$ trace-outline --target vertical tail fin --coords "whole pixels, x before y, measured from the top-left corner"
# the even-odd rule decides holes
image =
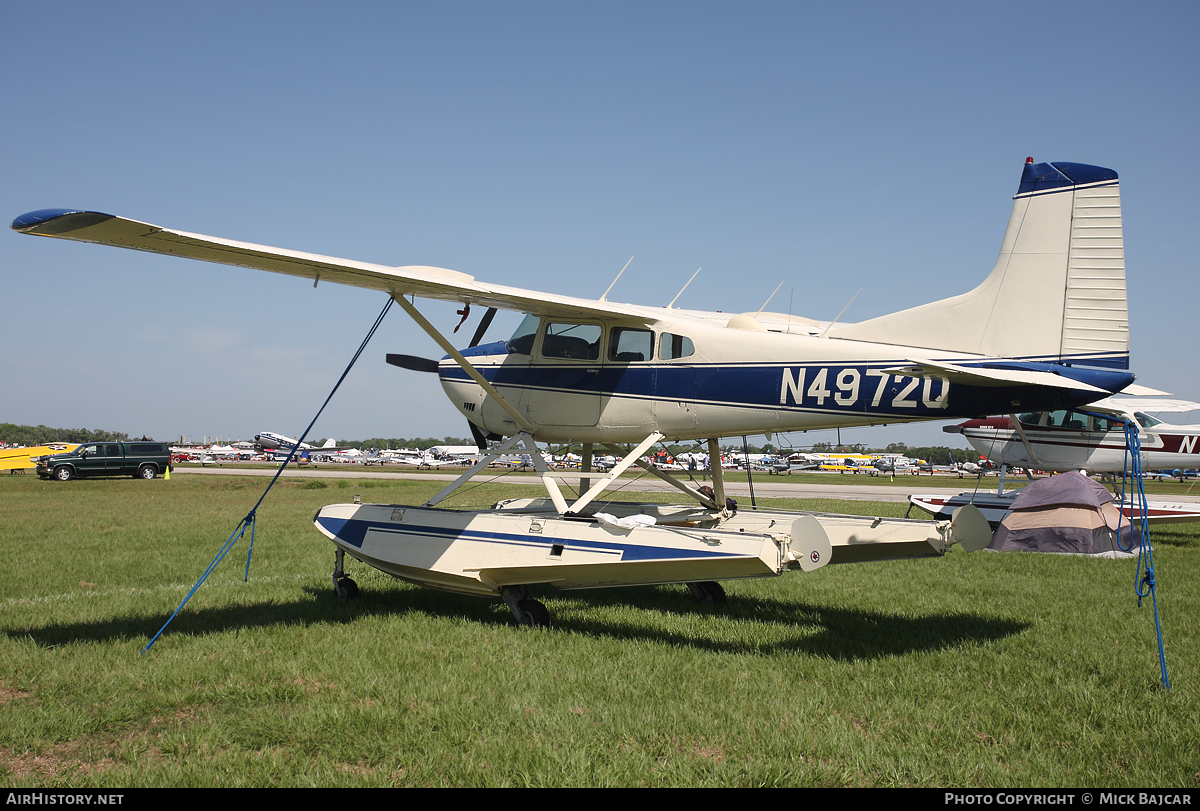
[[[979,287],[965,294],[862,322],[834,328],[829,335],[834,338],[892,343],[989,356],[1128,369],[1128,322],[1118,175],[1110,169],[1074,163],[1034,163],[1027,160],[997,262],[990,275]]]

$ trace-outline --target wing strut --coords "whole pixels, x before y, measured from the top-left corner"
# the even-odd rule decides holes
[[[1010,418],[1015,429],[1020,437],[1028,455],[1033,467],[1041,468],[1041,464],[1031,446],[1016,414],[1010,414]]]
[[[513,407],[438,330],[400,293],[393,291],[392,297],[413,319],[488,395],[492,397],[514,421],[522,433],[533,435],[534,426]]]

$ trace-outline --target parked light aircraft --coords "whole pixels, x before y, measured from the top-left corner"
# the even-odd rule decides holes
[[[1120,473],[1125,469],[1127,457],[1124,425],[1127,420],[1138,426],[1142,470],[1180,469],[1200,466],[1200,425],[1171,425],[1145,413],[1179,413],[1200,410],[1200,403],[1181,400],[1119,397],[1108,398],[1089,404],[1077,411],[1067,410],[1029,412],[1016,416],[969,420],[957,425],[943,426],[947,433],[959,433],[981,454],[994,463],[1057,472],[1083,470],[1092,473]]]
[[[392,267],[345,260],[188,233],[101,213],[64,209],[30,212],[12,222],[16,231],[235,265],[386,291],[448,354],[438,363],[399,355],[388,360],[406,368],[436,372],[447,395],[481,437],[500,441],[477,465],[422,506],[347,504],[323,507],[314,523],[335,545],[334,587],[345,597],[358,593],[342,568],[345,553],[400,579],[454,591],[502,597],[521,624],[548,625],[549,613],[526,589],[548,583],[560,589],[675,582],[687,582],[698,599],[723,600],[717,580],[777,575],[796,568],[810,571],[827,563],[941,555],[954,542],[974,549],[991,537],[981,515],[967,507],[950,523],[867,520],[774,511],[737,511],[726,497],[719,465],[703,487],[650,470],[699,503],[688,506],[593,504],[615,479],[660,440],[707,440],[710,457],[719,458],[719,437],[1077,407],[1131,386],[1118,176],[1109,169],[1074,163],[1037,163],[1027,160],[997,262],[983,283],[965,294],[857,323],[838,323],[763,312],[734,315],[619,303],[551,294],[481,282],[462,272],[423,266]],[[508,501],[490,510],[458,511],[435,507],[496,456],[529,451],[549,498]],[[469,305],[522,311],[528,316],[508,341],[479,344],[482,332],[461,352],[416,309],[419,296]],[[584,444],[579,495],[568,500],[536,448],[536,441]],[[603,476],[589,471],[594,445],[602,445],[623,459]]]
[[[1128,460],[1124,427],[1127,420],[1137,426],[1141,450],[1139,459],[1143,470],[1194,468],[1200,461],[1200,425],[1170,425],[1145,413],[1189,412],[1200,409],[1200,403],[1173,399],[1118,397],[1100,400],[1074,411],[1033,412],[1010,416],[971,420],[942,428],[949,433],[959,433],[993,465],[1058,472],[1077,471],[1114,476],[1124,471]],[[959,504],[974,503],[993,526],[1000,524],[1018,491],[1003,492],[1003,477],[997,493],[966,492],[950,498],[939,494],[912,494],[909,502],[934,515],[946,516]],[[1146,519],[1153,523],[1180,523],[1200,521],[1200,510],[1195,503],[1155,501],[1146,504]],[[1116,492],[1119,509],[1128,520],[1141,519],[1141,508],[1127,493]]]
[[[462,466],[463,460],[459,458],[439,456],[431,448],[411,454],[394,454],[391,461],[399,464],[424,468],[431,467],[439,467],[451,465]],[[479,449],[473,449],[475,454],[479,454]]]
[[[272,451],[279,450],[288,451],[297,446],[297,439],[271,432],[263,431],[255,436],[255,448],[261,451]],[[301,442],[298,450],[325,450],[331,452],[337,452],[336,441],[330,437],[320,447]]]
[[[453,458],[459,460],[470,458],[477,458],[480,454],[479,448],[475,446],[447,445],[437,445],[429,447],[429,451],[435,455],[445,458]]]
[[[0,470],[8,470],[13,473],[18,470],[35,469],[36,465],[36,459],[42,456],[58,453],[71,451],[78,447],[78,443],[47,443],[47,444],[29,447],[17,447],[0,449]]]

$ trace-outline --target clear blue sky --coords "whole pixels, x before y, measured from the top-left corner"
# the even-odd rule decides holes
[[[1121,175],[1134,370],[1144,384],[1200,400],[1195,354],[1198,232],[1197,162],[1200,5],[1193,3],[503,3],[103,3],[5,4],[0,34],[4,120],[0,207],[6,222],[34,208],[88,208],[206,234],[385,264],[433,264],[515,286],[598,297],[631,254],[636,258],[609,298],[666,305],[697,267],[704,268],[678,306],[729,311],[756,310],[782,280],[773,308],[827,320],[864,288],[842,319],[851,322],[969,290],[992,269],[1025,157],[1109,166]],[[234,268],[18,235],[0,232],[3,301],[0,421],[117,430],[163,438],[248,438],[261,429],[298,434],[311,418],[383,304],[385,295]],[[433,377],[387,367],[384,353],[441,354],[398,310],[392,313],[313,433],[321,437],[467,435]],[[938,428],[886,427],[842,432],[846,442],[944,444]],[[426,314],[445,329],[454,324],[453,306],[425,303]],[[833,437],[826,433],[791,437],[798,444]]]

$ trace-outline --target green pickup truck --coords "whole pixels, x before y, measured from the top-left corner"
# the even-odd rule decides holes
[[[95,442],[82,444],[72,452],[41,457],[37,460],[36,471],[40,477],[68,481],[76,477],[97,476],[132,476],[136,478],[151,479],[169,470],[170,460],[170,449],[166,443],[149,441],[129,442]]]

